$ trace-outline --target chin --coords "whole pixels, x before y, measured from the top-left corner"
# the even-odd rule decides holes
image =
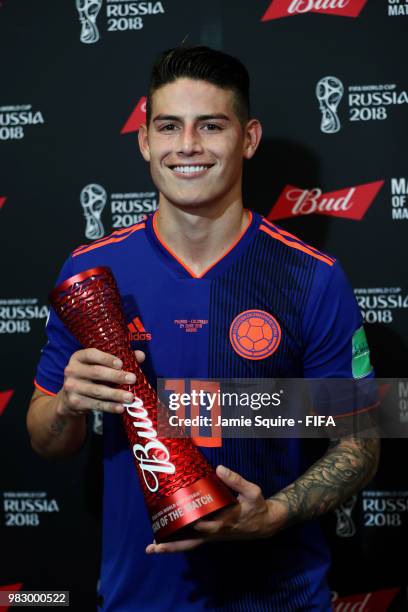
[[[188,195],[179,196],[170,194],[163,193],[164,196],[169,203],[174,206],[182,208],[189,208],[196,209],[202,207],[206,207],[210,206],[214,202],[214,198],[209,199],[207,194],[204,196],[193,196],[189,197]]]

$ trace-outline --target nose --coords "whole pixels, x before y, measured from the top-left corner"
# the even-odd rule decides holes
[[[200,137],[195,127],[191,126],[185,126],[183,130],[181,130],[178,145],[178,154],[185,156],[189,156],[201,153],[203,149],[202,148]]]

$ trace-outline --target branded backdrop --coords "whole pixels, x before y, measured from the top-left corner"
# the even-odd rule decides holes
[[[74,609],[93,609],[98,571],[100,538],[101,430],[97,414],[85,448],[75,459],[48,463],[31,452],[24,423],[35,369],[44,340],[48,293],[65,258],[74,247],[140,221],[157,208],[157,193],[137,148],[137,130],[144,116],[149,69],[157,53],[186,39],[191,44],[209,44],[240,57],[248,66],[252,80],[253,114],[261,119],[265,137],[256,158],[246,165],[245,203],[314,245],[338,257],[349,275],[364,317],[376,372],[383,377],[407,377],[408,307],[408,281],[405,274],[408,215],[408,185],[406,139],[408,120],[408,76],[405,68],[408,0],[208,0],[203,3],[180,0],[145,1],[131,0],[0,1],[1,86],[0,91],[0,218],[2,273],[0,320],[2,364],[0,375],[0,441],[2,468],[0,485],[1,589],[70,589]],[[335,609],[406,610],[406,556],[408,528],[408,471],[405,467],[408,444],[405,440],[384,441],[380,468],[376,479],[324,521],[333,552],[332,586]],[[408,421],[408,389],[400,387],[399,407],[401,423]],[[134,320],[135,331],[144,334],[143,322]]]

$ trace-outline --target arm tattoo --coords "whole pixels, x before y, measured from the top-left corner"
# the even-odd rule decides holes
[[[50,429],[53,435],[57,437],[61,436],[67,424],[67,420],[61,417],[57,417],[51,424]]]
[[[299,479],[272,497],[271,500],[281,502],[286,508],[288,514],[287,519],[288,526],[299,522],[317,517],[324,513],[333,509],[365,485],[374,476],[379,456],[379,442],[377,438],[363,439],[345,438],[331,444],[326,454],[306,471]]]

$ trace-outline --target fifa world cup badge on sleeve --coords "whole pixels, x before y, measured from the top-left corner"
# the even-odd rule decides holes
[[[137,383],[118,387],[133,393],[135,400],[126,406],[122,418],[137,470],[157,542],[185,537],[179,530],[186,528],[197,520],[236,501],[232,493],[217,477],[214,470],[190,438],[161,437],[157,435],[158,412],[161,403],[139,366],[129,341],[129,334],[116,282],[109,268],[101,267],[88,270],[69,278],[54,289],[50,295],[50,301],[58,316],[78,341],[86,348],[95,348],[114,355],[122,360],[124,370],[135,372]]]

